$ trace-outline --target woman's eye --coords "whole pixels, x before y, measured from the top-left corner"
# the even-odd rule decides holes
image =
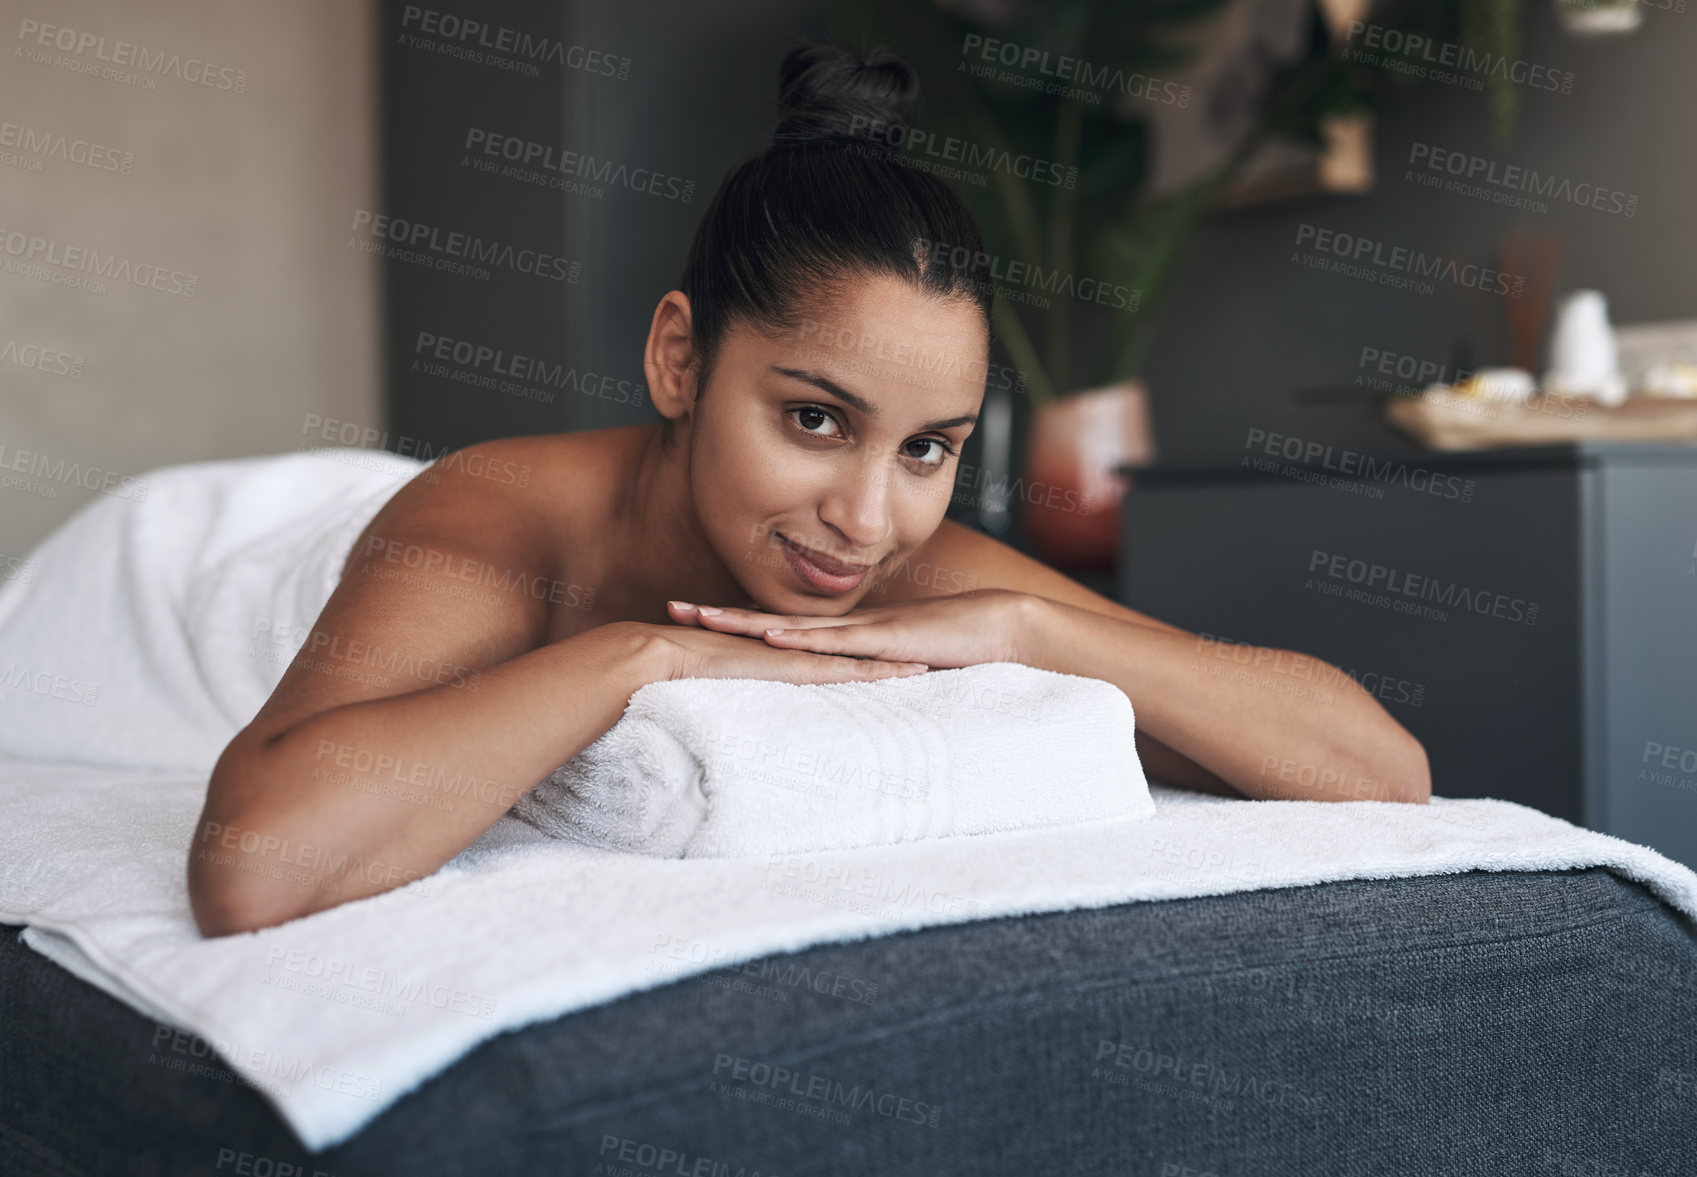
[[[785,411],[804,433],[820,438],[836,438],[842,436],[839,423],[833,414],[817,406],[802,406]],[[954,451],[940,438],[919,438],[905,444],[902,451],[905,456],[927,466],[941,466]]]
[[[810,406],[789,410],[790,414],[805,432],[821,436],[830,436],[830,434],[819,432],[819,426],[835,425],[835,420],[830,414],[819,408]]]
[[[941,465],[950,451],[945,444],[938,439],[932,438],[925,438],[908,443],[912,446],[929,446],[933,448],[926,454],[909,454],[913,457],[928,465]]]

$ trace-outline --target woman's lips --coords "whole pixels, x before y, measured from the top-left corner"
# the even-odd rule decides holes
[[[831,559],[823,554],[799,547],[780,534],[775,532],[792,567],[807,584],[818,591],[835,594],[847,593],[860,585],[872,568],[868,565],[848,565]]]

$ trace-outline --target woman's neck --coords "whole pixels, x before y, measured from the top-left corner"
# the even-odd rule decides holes
[[[647,619],[666,620],[666,600],[679,599],[698,603],[745,607],[753,604],[711,544],[702,528],[690,484],[687,436],[681,438],[668,450],[662,450],[659,425],[633,427],[627,445],[621,447],[608,535],[607,572],[617,576],[625,613]]]

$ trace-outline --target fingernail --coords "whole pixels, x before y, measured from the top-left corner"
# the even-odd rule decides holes
[[[681,610],[688,610],[695,607],[690,603],[682,601],[672,600],[667,603],[672,607]]]
[[[771,636],[782,635],[786,630],[779,628],[773,628],[765,630],[766,636]]]
[[[716,615],[724,611],[720,607],[703,606],[696,607],[697,612],[704,615]]]

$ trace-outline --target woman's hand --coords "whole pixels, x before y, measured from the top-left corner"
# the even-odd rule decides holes
[[[932,668],[953,668],[998,661],[1020,662],[1030,625],[1034,596],[1009,590],[989,589],[862,610],[841,616],[783,615],[670,601],[669,612],[674,621],[722,633],[763,639],[768,645],[788,650],[923,664]]]
[[[660,662],[651,664],[650,680],[697,678],[749,678],[804,684],[816,684],[874,680],[924,673],[929,667],[914,662],[837,656],[794,649],[777,648],[755,638],[674,625],[620,622],[611,624],[640,630],[649,643],[648,649],[660,652]]]

